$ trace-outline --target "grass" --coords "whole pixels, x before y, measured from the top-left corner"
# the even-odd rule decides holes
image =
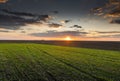
[[[15,43],[2,43],[4,44],[0,44],[0,81],[120,81],[120,51],[116,51],[100,50],[93,49],[79,48],[67,47],[48,45],[40,44],[36,44],[28,43],[30,44],[19,43],[21,44]]]

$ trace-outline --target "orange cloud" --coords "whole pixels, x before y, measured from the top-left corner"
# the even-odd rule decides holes
[[[0,0],[0,3],[5,3],[9,0]]]
[[[115,22],[112,22],[113,23],[120,24],[120,0],[109,0],[109,4],[108,2],[106,5],[92,9],[92,11],[95,15],[102,16],[105,18],[110,18],[110,20],[113,19],[111,20]],[[111,23],[111,22],[110,22],[110,23]]]

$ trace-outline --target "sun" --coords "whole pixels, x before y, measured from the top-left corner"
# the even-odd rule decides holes
[[[68,36],[66,37],[65,38],[66,41],[71,41],[72,39],[72,38]]]

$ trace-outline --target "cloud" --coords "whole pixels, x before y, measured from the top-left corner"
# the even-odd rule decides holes
[[[26,31],[21,31],[21,33],[26,33]]]
[[[64,20],[60,21],[62,24],[65,24],[70,22],[70,20]]]
[[[116,34],[118,35],[113,35],[110,37],[116,38],[120,38],[120,34]]]
[[[0,30],[0,32],[10,32],[7,30]]]
[[[120,19],[114,19],[109,22],[112,23],[115,24],[113,23],[120,24]]]
[[[95,36],[91,38],[120,38],[120,34],[116,34],[114,35],[105,35]]]
[[[11,29],[12,30],[16,30],[22,27],[22,26],[26,26],[28,24],[35,24],[33,23],[41,24],[42,22],[46,22],[46,23],[53,18],[51,16],[46,14],[44,15],[39,15],[31,13],[21,12],[12,11],[5,9],[0,9],[1,12],[7,13],[7,15],[1,14],[0,15],[0,28]]]
[[[74,25],[70,28],[81,28],[83,27],[78,25]]]
[[[90,31],[86,36],[86,37],[97,38],[115,38],[120,37],[120,31]]]
[[[49,15],[41,15],[37,18],[40,20],[46,22],[52,19],[53,19],[53,17]]]
[[[6,13],[15,15],[20,16],[38,16],[36,15],[31,13],[19,12],[11,11],[7,9],[2,9],[0,10]]]
[[[36,20],[49,21],[47,20],[52,19],[52,16],[45,14],[47,15],[40,15],[31,13],[23,12],[18,12],[6,9],[1,9],[1,11],[2,11],[9,14],[9,15],[13,15],[18,16],[23,18],[27,18],[30,19],[30,18],[35,20],[36,18]]]
[[[0,13],[0,28],[9,29],[14,30],[18,29],[22,26],[24,26],[26,22],[31,22],[29,21],[28,21],[20,17],[13,16],[5,15],[1,15]]]
[[[9,0],[0,0],[0,3],[5,3]]]
[[[57,37],[70,36],[83,36],[89,33],[85,32],[75,31],[60,31],[62,32],[54,31],[48,31],[44,33],[33,33],[29,35],[40,37]]]
[[[106,14],[105,16],[107,17],[111,17],[115,18],[120,17],[120,10],[112,10],[112,11]]]
[[[57,14],[60,12],[58,11],[51,11],[52,13]]]
[[[48,24],[49,27],[54,28],[59,28],[63,26],[60,24],[54,23]]]
[[[109,33],[114,34],[119,33],[120,35],[120,31],[105,31],[107,32],[103,31],[96,31],[97,33],[108,34]]]
[[[106,5],[96,8],[92,9],[92,11],[95,15],[102,16],[105,18],[109,18],[113,20],[109,23],[113,23],[120,24],[120,0],[109,0],[109,4],[108,2]],[[117,18],[117,19],[116,20],[116,18]]]

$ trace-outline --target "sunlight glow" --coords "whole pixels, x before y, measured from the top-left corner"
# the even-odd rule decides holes
[[[72,38],[68,36],[66,37],[65,38],[66,41],[71,41],[72,39]]]

